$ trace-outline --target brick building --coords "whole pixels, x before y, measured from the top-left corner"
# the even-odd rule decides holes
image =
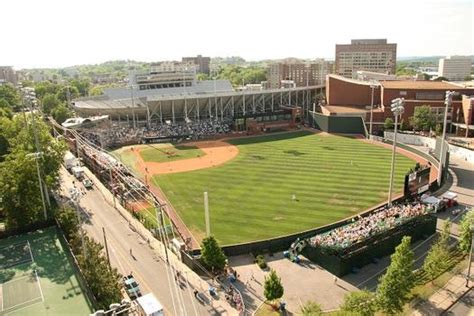
[[[210,73],[210,57],[203,57],[202,55],[198,55],[195,57],[183,57],[182,59],[182,63],[191,64],[196,65],[196,71],[199,73],[204,73],[209,75]]]
[[[270,64],[267,70],[267,79],[268,87],[273,89],[282,88],[282,81],[289,80],[293,81],[297,87],[312,86],[322,84],[328,74],[332,74],[334,71],[334,63],[323,59],[319,59],[312,62],[287,61]]]
[[[465,97],[461,95],[474,96],[474,88],[447,82],[397,80],[399,81],[381,81],[371,87],[369,82],[350,79],[337,75],[328,75],[326,83],[326,105],[321,107],[322,113],[328,115],[362,116],[368,124],[369,119],[372,90],[374,88],[374,106],[373,117],[374,129],[381,129],[386,118],[393,117],[390,107],[392,100],[396,98],[405,98],[405,110],[401,118],[407,123],[414,112],[416,106],[429,105],[439,121],[443,119],[445,106],[444,104],[445,94],[447,90],[459,92],[459,96],[453,98],[452,106],[448,111],[448,123],[454,127],[460,124],[473,125],[472,113],[473,97]]]
[[[395,74],[397,48],[397,44],[387,43],[387,39],[357,39],[351,40],[351,44],[336,44],[335,63],[335,73],[348,78],[355,78],[356,72],[360,70],[389,74]]]

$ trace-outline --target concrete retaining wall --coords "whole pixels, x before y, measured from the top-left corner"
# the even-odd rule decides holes
[[[405,144],[412,145],[428,147],[434,150],[436,146],[436,140],[433,138],[418,135],[397,133],[397,141]],[[474,151],[464,148],[449,144],[449,149],[450,155],[462,159],[471,163],[474,163]],[[384,138],[391,140],[393,139],[393,132],[389,132],[385,131],[384,134]]]

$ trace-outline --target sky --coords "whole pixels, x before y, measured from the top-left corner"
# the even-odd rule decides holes
[[[120,59],[129,59],[141,61],[180,60],[182,56],[240,56],[248,60],[275,59],[289,57],[334,59],[335,45],[347,43],[356,38],[387,38],[389,42],[398,44],[397,56],[473,55],[473,4],[474,0],[346,0],[309,1],[299,0],[188,0],[0,0],[0,65],[10,65],[16,68],[62,67],[83,64],[91,64]]]

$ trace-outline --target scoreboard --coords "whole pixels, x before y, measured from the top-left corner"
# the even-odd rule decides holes
[[[428,166],[423,169],[415,171],[406,175],[405,178],[405,184],[404,189],[405,197],[413,197],[421,194],[428,191],[430,183],[429,184],[430,177],[430,173],[431,167]]]

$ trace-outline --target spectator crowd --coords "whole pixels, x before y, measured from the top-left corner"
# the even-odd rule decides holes
[[[354,218],[352,222],[344,226],[336,228],[328,232],[314,236],[310,240],[310,245],[317,247],[322,247],[334,249],[344,249],[367,239],[373,236],[399,226],[413,218],[427,214],[426,207],[420,203],[410,203],[408,204],[400,204],[383,208],[365,217],[358,216],[358,218]]]
[[[205,120],[207,121],[192,122],[153,124],[149,127],[139,127],[135,128],[131,127],[115,126],[105,129],[89,129],[79,130],[80,134],[86,138],[92,143],[99,147],[104,147],[119,146],[127,144],[134,144],[144,142],[151,139],[184,138],[195,140],[203,139],[220,134],[226,134],[231,132],[230,123],[225,121],[217,121]]]

